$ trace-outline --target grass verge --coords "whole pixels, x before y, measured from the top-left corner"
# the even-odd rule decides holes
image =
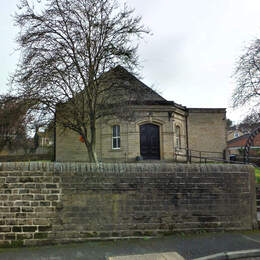
[[[256,183],[259,184],[260,184],[260,169],[256,168],[255,169]]]

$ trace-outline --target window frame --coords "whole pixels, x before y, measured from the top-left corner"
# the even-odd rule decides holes
[[[119,150],[121,147],[120,129],[120,125],[113,125],[112,128],[112,150]],[[115,147],[114,145],[114,140],[117,140],[115,141],[116,143]]]
[[[175,143],[176,149],[181,149],[181,130],[180,126],[177,125],[175,128]]]
[[[234,133],[234,138],[235,138],[239,137],[239,133],[237,132]]]

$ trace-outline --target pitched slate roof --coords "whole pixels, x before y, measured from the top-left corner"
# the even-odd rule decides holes
[[[162,97],[156,92],[142,82],[138,79],[131,73],[128,71],[123,67],[119,65],[118,65],[102,75],[100,80],[107,80],[115,82],[118,84],[123,84],[126,86],[130,86],[136,88],[136,91],[142,91],[144,94],[143,100],[146,101],[168,101]]]

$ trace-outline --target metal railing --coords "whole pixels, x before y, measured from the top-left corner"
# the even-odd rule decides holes
[[[226,156],[225,152],[221,153],[222,152],[202,151],[184,148],[175,148],[174,157],[175,161],[180,161],[178,160],[180,157],[184,159],[181,161],[185,161],[188,163],[196,162],[197,163],[225,163],[240,164],[244,164],[244,160],[239,161],[229,160],[226,157]]]

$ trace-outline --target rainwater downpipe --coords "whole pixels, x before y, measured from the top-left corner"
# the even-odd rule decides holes
[[[187,109],[187,112],[185,116],[185,119],[186,123],[185,121],[186,129],[186,151],[187,163],[189,160],[189,146],[188,131],[188,117],[189,113]],[[190,161],[191,163],[191,159],[190,157]]]
[[[54,131],[53,135],[54,133],[53,140],[53,154],[54,152],[53,156],[53,160],[55,163],[56,159],[56,109],[55,107],[54,118]]]

